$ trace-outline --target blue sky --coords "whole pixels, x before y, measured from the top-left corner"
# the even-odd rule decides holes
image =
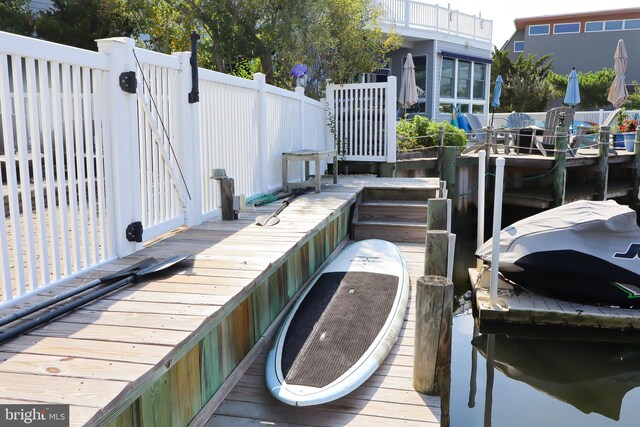
[[[633,1],[625,0],[608,0],[604,2],[600,0],[536,0],[524,2],[516,0],[505,1],[491,0],[452,0],[448,3],[452,9],[465,13],[478,15],[481,11],[482,16],[493,20],[493,43],[500,48],[515,30],[513,19],[518,18],[579,12],[594,11],[639,7]],[[431,3],[438,3],[442,6],[447,6],[445,2],[427,1]]]

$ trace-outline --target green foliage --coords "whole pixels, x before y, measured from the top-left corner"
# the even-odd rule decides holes
[[[632,82],[633,86],[633,90],[629,93],[629,97],[624,106],[625,108],[630,109],[640,109],[640,84],[635,80]]]
[[[547,103],[550,91],[550,86],[546,79],[551,69],[551,55],[538,56],[520,54],[514,63],[508,57],[509,51],[495,48],[492,54],[492,62],[491,75],[492,92],[498,73],[503,77],[503,87],[500,99],[502,105],[495,111],[502,112],[508,112],[512,111],[527,112],[544,110]]]
[[[426,147],[439,146],[440,125],[444,127],[444,145],[463,147],[468,143],[466,132],[454,126],[448,122],[436,122],[422,116],[417,115],[410,119],[405,118],[398,121],[396,129],[397,139],[397,150],[404,151]]]
[[[17,34],[28,36],[32,35],[35,29],[34,24],[34,17],[30,10],[28,0],[3,0],[0,4],[0,30]]]
[[[354,80],[358,73],[373,71],[385,64],[384,55],[400,46],[400,38],[397,34],[383,35],[380,27],[381,7],[370,0],[210,0],[164,0],[173,13],[156,14],[154,25],[159,31],[150,33],[153,41],[163,36],[167,39],[184,38],[181,28],[194,28],[201,33],[202,39],[200,46],[203,52],[201,66],[239,75],[245,75],[247,61],[260,66],[269,83],[290,89],[296,84],[290,73],[291,67],[298,63],[306,64],[308,68],[306,91],[308,95],[320,97],[324,89],[325,79],[332,79],[334,83],[346,83]],[[180,15],[176,21],[175,13]]]
[[[615,69],[608,68],[604,68],[595,72],[578,72],[578,78],[581,101],[578,108],[582,110],[597,109],[602,108],[610,104],[607,99],[609,89],[615,76]],[[551,95],[558,98],[563,98],[566,91],[568,80],[568,75],[557,74],[551,71],[546,78],[551,87]]]
[[[37,37],[54,42],[91,50],[97,50],[96,39],[119,36],[128,36],[135,37],[144,31],[144,21],[140,21],[137,12],[144,9],[145,0],[53,0],[51,9],[40,13],[36,19]]]

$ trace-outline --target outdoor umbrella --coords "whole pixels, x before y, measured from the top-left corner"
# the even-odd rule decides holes
[[[415,67],[413,62],[411,53],[408,53],[404,65],[402,76],[402,83],[400,89],[398,102],[401,106],[405,110],[418,102],[418,94],[415,77]]]
[[[494,117],[495,109],[496,108],[500,106],[500,99],[503,82],[501,75],[498,75],[495,84],[492,102],[491,101],[492,113],[491,122],[491,126],[493,126],[493,121]]]
[[[580,97],[578,77],[574,66],[569,74],[567,87],[564,99],[564,103],[569,106],[570,106],[575,110],[575,106],[579,104],[581,100]],[[570,126],[573,127],[573,120]]]
[[[627,54],[624,42],[621,38],[618,42],[614,57],[615,77],[610,89],[607,100],[612,103],[614,108],[618,108],[625,102],[628,97],[628,92],[626,88],[624,75],[627,64]]]

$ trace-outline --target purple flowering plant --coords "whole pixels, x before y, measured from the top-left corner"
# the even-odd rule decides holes
[[[298,79],[303,79],[306,75],[308,70],[306,65],[300,63],[295,65],[294,65],[291,70],[291,75]]]

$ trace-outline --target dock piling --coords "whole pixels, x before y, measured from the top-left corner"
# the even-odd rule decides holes
[[[607,194],[609,164],[608,166],[609,158],[610,127],[602,126],[599,133],[598,154],[598,174],[596,181],[597,200],[606,200]]]
[[[568,135],[566,126],[562,123],[556,127],[555,136],[555,167],[553,180],[554,198],[554,206],[560,206],[564,204],[566,193],[566,178],[567,174],[566,167],[566,162],[568,143]]]
[[[640,126],[636,131],[635,139],[634,144],[634,163],[632,185],[632,191],[630,199],[630,207],[637,211],[640,204],[638,199],[640,195],[640,172]]]
[[[448,392],[450,385],[452,323],[453,301],[453,283],[448,278],[430,275],[421,277],[417,280],[416,293],[416,326],[414,354],[413,387],[418,392],[431,395],[442,395]]]
[[[503,193],[504,171],[505,160],[503,157],[499,157],[496,161],[496,179],[495,186],[493,223],[492,234],[492,265],[490,279],[490,301],[491,305],[495,305],[497,301],[498,275],[499,253],[502,207]]]
[[[486,176],[485,160],[486,152],[480,151],[478,159],[478,193],[477,206],[478,210],[477,231],[477,243],[476,247],[478,247],[484,243],[484,234],[485,212],[485,190]],[[477,261],[477,269],[481,271],[483,263],[479,258]]]

